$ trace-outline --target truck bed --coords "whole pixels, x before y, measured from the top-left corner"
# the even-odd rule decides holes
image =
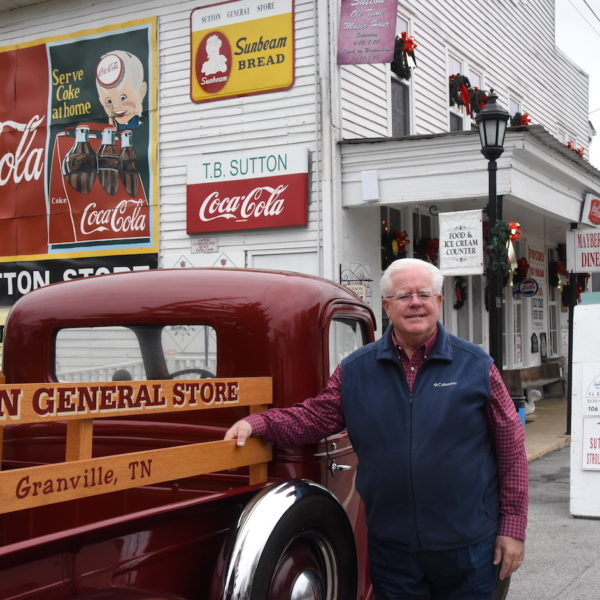
[[[107,598],[123,600],[130,598],[211,598],[212,579],[221,553],[231,529],[235,527],[241,511],[257,488],[237,486],[243,476],[216,476],[196,478],[168,486],[150,486],[21,511],[0,517],[1,546],[0,551],[0,598],[20,600],[38,598],[46,600],[85,598]],[[144,590],[152,591],[152,595],[143,594]],[[224,489],[211,492],[210,487]]]

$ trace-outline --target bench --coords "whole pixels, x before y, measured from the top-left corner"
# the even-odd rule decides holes
[[[526,396],[529,389],[539,389],[545,396],[565,396],[565,380],[563,373],[562,364],[559,362],[546,362],[539,365],[517,369],[505,370],[502,374],[504,382],[508,389],[511,395],[522,395]]]

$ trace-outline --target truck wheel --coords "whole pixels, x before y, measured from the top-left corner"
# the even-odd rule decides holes
[[[357,587],[357,561],[353,532],[345,512],[333,495],[325,488],[304,480],[296,480],[267,489],[267,493],[255,504],[245,511],[247,520],[239,529],[236,544],[229,563],[235,572],[229,571],[223,599],[244,598],[251,600],[355,600]],[[283,511],[278,509],[278,502],[284,495],[287,505]],[[276,520],[271,528],[268,519],[274,516]]]

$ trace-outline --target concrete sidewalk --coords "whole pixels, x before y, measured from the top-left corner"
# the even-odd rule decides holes
[[[566,435],[567,425],[567,401],[563,398],[545,398],[535,403],[536,409],[531,415],[527,415],[525,428],[527,456],[530,462],[549,453],[569,445],[571,436]]]

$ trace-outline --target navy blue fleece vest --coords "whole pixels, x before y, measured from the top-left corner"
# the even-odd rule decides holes
[[[391,338],[390,328],[380,340],[356,351],[342,362],[342,398],[346,425],[359,461],[356,486],[365,503],[370,538],[396,544],[408,550],[439,550],[466,546],[484,539],[497,531],[498,499],[496,461],[488,430],[485,408],[489,398],[489,381],[490,357],[478,347],[449,334],[440,325],[435,347],[418,375],[411,395]]]

